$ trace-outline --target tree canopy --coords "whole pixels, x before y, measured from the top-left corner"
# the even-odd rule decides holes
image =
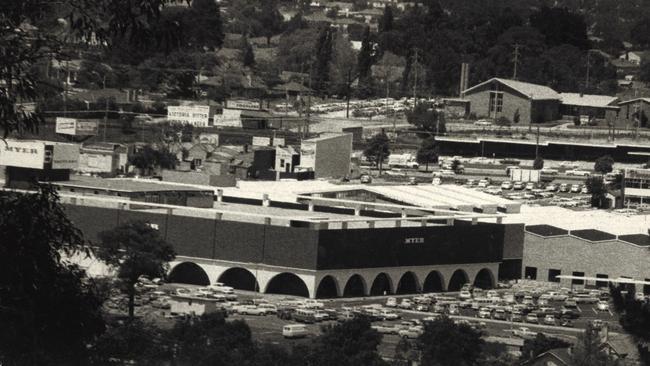
[[[599,173],[604,174],[609,173],[613,171],[613,167],[614,161],[612,157],[608,155],[606,155],[596,159],[594,166],[594,170]]]
[[[416,159],[419,164],[425,164],[427,172],[429,164],[433,164],[438,162],[440,149],[438,144],[435,139],[436,138],[431,137],[426,139],[423,139],[420,147],[417,152]]]
[[[97,252],[98,257],[109,265],[117,270],[117,277],[122,280],[129,299],[129,316],[134,317],[134,301],[135,291],[134,287],[140,276],[156,277],[161,278],[166,275],[169,261],[175,259],[175,253],[172,247],[162,239],[158,231],[145,222],[135,221],[128,222],[110,230],[103,231],[99,234],[101,245]]]
[[[65,259],[74,256],[84,257],[90,253],[90,249],[80,233],[67,218],[55,192],[48,187],[44,187],[34,194],[17,194],[4,192],[0,194],[0,229],[3,233],[0,242],[0,329],[0,363],[7,365],[83,364],[87,353],[86,345],[104,330],[104,323],[101,313],[102,302],[93,281],[87,278],[84,270],[70,263]]]
[[[388,137],[383,130],[381,132],[376,134],[369,140],[366,148],[363,153],[364,155],[369,161],[377,164],[381,173],[383,162],[389,157],[390,153],[390,142]]]
[[[481,355],[483,343],[480,332],[474,330],[469,325],[463,324],[457,325],[448,316],[444,318],[425,324],[424,332],[417,340],[417,345],[421,352],[422,365],[459,366],[464,366],[477,365]]]

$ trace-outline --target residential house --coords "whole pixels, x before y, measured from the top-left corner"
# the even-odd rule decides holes
[[[650,52],[646,51],[627,51],[623,53],[619,56],[619,60],[624,60],[635,65],[639,65],[644,61],[648,60],[650,56]]]
[[[560,93],[562,103],[560,108],[560,112],[565,118],[570,117],[587,118],[590,120],[595,120],[609,124],[614,124],[617,120],[620,107],[618,106],[619,98],[614,96],[595,95],[591,95],[579,93]]]
[[[284,146],[276,146],[275,163],[275,171],[282,172],[293,173],[295,169],[300,163],[300,153],[294,148],[290,146],[282,147]]]
[[[470,104],[470,112],[477,116],[496,119],[503,116],[514,122],[515,115],[519,115],[519,124],[542,123],[559,119],[560,115],[559,111],[561,100],[560,94],[546,86],[502,78],[492,78],[467,89],[462,92],[463,99],[468,100]]]
[[[648,120],[650,117],[650,98],[637,98],[620,102],[619,105],[620,109],[618,121],[626,127],[635,127],[638,121],[640,127],[646,127],[648,124]]]

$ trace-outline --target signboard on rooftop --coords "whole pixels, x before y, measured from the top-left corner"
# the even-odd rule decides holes
[[[259,101],[247,100],[226,100],[226,108],[234,109],[255,110],[261,110],[261,104]]]
[[[54,144],[52,151],[52,169],[78,169],[79,153],[79,145],[71,144]]]
[[[210,106],[206,105],[188,105],[184,106],[167,106],[167,117],[169,121],[185,124],[190,124],[199,127],[205,127],[209,126],[210,114]]]
[[[268,137],[264,137],[254,136],[252,139],[252,145],[255,146],[270,146],[271,144],[270,138]]]
[[[640,169],[634,168],[636,169],[626,169],[625,172],[625,178],[628,179],[650,179],[650,169]]]
[[[56,125],[55,132],[59,134],[63,134],[77,136],[92,136],[97,135],[99,126],[98,121],[85,121],[74,118],[56,117]]]

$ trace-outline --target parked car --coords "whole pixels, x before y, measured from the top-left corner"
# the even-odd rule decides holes
[[[556,175],[558,174],[558,170],[556,169],[548,168],[544,168],[540,170],[541,175],[542,174],[549,175]]]
[[[552,315],[549,314],[544,317],[544,324],[549,325],[554,325],[556,324],[555,317]]]
[[[600,311],[609,311],[609,303],[606,301],[599,301],[597,304],[597,309]]]
[[[425,332],[424,331],[422,327],[417,326],[406,329],[403,329],[398,332],[398,334],[401,338],[416,339],[421,335]]]
[[[237,313],[238,313],[242,315],[254,315],[259,316],[266,315],[267,311],[254,305],[244,305],[237,308]]]
[[[478,313],[478,317],[483,318],[490,318],[492,313],[490,309],[485,307],[481,308],[480,308]]]
[[[490,183],[489,180],[485,179],[483,179],[478,182],[478,187],[480,188],[484,188],[488,187]]]
[[[412,301],[409,299],[402,299],[402,300],[398,306],[399,308],[406,309],[410,309],[413,305]]]
[[[494,311],[493,318],[493,319],[498,320],[506,320],[507,318],[505,310],[501,309],[497,309]]]
[[[480,119],[474,122],[475,127],[476,126],[481,126],[485,127],[492,126],[492,122],[488,120],[484,119]]]
[[[366,174],[362,174],[360,178],[360,183],[367,184],[368,184],[372,183],[372,179],[370,175]]]
[[[501,185],[501,189],[505,190],[509,190],[513,188],[513,183],[510,181],[503,181]]]
[[[546,191],[549,192],[554,192],[558,191],[559,187],[558,185],[554,183],[549,183],[545,188]]]
[[[570,186],[568,184],[564,183],[562,183],[559,188],[559,192],[566,193],[568,193],[570,190]]]
[[[464,290],[466,291],[461,291],[459,294],[459,298],[464,300],[471,299],[472,297],[472,295],[470,291]]]
[[[397,304],[397,299],[393,297],[389,297],[386,302],[386,305],[384,306],[391,307],[397,307],[398,303]]]
[[[539,320],[537,314],[533,313],[531,313],[526,316],[526,322],[531,323],[535,323],[535,324],[539,323]]]
[[[514,182],[513,185],[513,189],[516,190],[523,190],[525,186],[523,182]]]
[[[385,320],[391,321],[392,320],[396,320],[400,319],[400,315],[392,310],[384,309],[380,311],[380,313],[381,317]]]
[[[574,169],[570,170],[567,170],[565,173],[566,175],[571,176],[582,176],[586,177],[590,176],[590,172],[583,170]]]
[[[570,192],[573,193],[580,193],[581,189],[581,186],[578,184],[572,184],[571,187]]]
[[[525,186],[525,189],[529,191],[533,190],[537,187],[536,186],[534,182],[527,182]]]

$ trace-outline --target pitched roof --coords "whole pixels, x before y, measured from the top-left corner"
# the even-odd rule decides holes
[[[650,98],[636,98],[634,99],[628,100],[619,102],[619,105],[629,104],[632,103],[641,102],[650,103]]]
[[[528,97],[533,100],[560,100],[561,98],[557,92],[549,87],[515,80],[498,78],[493,78],[466,89],[463,93],[465,94],[490,83],[497,82],[502,84]]]
[[[544,359],[553,358],[557,360],[560,364],[564,365],[568,365],[571,359],[570,354],[568,348],[557,348],[544,352],[540,354],[536,357],[530,360],[524,362],[522,365],[536,365],[538,361]]]
[[[614,104],[618,102],[620,98],[613,96],[598,95],[594,95],[575,93],[560,93],[562,104],[567,105],[590,107],[605,108],[610,107],[617,108]]]

